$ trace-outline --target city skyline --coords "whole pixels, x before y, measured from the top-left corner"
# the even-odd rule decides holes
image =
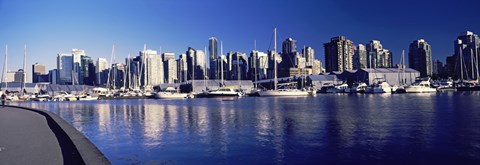
[[[175,53],[176,58],[189,47],[201,50],[208,45],[209,37],[215,37],[224,45],[224,54],[229,51],[248,53],[254,49],[254,39],[259,51],[266,51],[273,48],[272,39],[272,29],[276,26],[279,30],[278,43],[289,37],[297,40],[297,51],[305,45],[317,49],[316,58],[324,62],[323,43],[328,42],[332,37],[344,35],[356,44],[366,44],[371,40],[378,40],[394,54],[393,64],[399,63],[401,50],[407,51],[410,42],[420,39],[426,39],[432,47],[432,58],[445,62],[445,58],[454,53],[453,43],[458,35],[468,30],[476,33],[480,32],[480,24],[470,16],[479,14],[473,7],[479,2],[465,0],[457,2],[440,1],[434,4],[423,2],[406,1],[385,3],[377,0],[368,3],[377,3],[378,10],[370,11],[365,9],[360,12],[355,11],[369,6],[360,2],[330,2],[300,1],[296,2],[254,1],[236,1],[232,2],[212,1],[206,3],[182,1],[164,1],[160,2],[148,1],[113,3],[117,1],[87,2],[81,1],[59,2],[16,2],[4,1],[0,2],[0,18],[5,24],[0,27],[0,44],[8,45],[9,62],[8,69],[12,71],[23,68],[23,46],[27,44],[27,67],[37,62],[46,65],[47,70],[55,69],[55,60],[57,53],[67,53],[74,48],[85,50],[87,55],[95,60],[101,57],[109,59],[112,45],[116,45],[116,59],[122,59],[141,50],[146,43],[149,49]],[[422,20],[411,19],[421,15]],[[257,11],[265,11],[257,15]],[[335,17],[331,13],[337,13]],[[5,54],[4,48],[1,53]]]

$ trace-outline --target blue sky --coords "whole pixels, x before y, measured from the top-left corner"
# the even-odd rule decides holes
[[[463,0],[449,1],[445,0],[427,1],[406,0],[398,1],[371,0],[367,1],[347,0],[325,0],[321,1],[295,0],[213,0],[197,1],[175,0],[95,0],[67,0],[63,1],[51,0],[0,0],[0,40],[2,56],[0,63],[4,64],[5,43],[9,48],[9,70],[21,69],[23,62],[23,45],[27,43],[27,67],[30,72],[31,64],[37,62],[46,64],[48,69],[55,69],[56,53],[70,53],[72,48],[84,49],[88,55],[96,59],[100,57],[110,59],[112,44],[116,44],[116,60],[123,60],[128,54],[137,55],[145,43],[151,49],[173,52],[177,55],[186,51],[188,46],[201,49],[208,45],[208,38],[214,36],[223,41],[225,52],[232,51],[250,52],[253,47],[253,41],[257,39],[257,48],[262,51],[272,48],[271,41],[273,28],[278,27],[278,43],[288,37],[296,38],[299,52],[304,45],[311,46],[316,50],[316,58],[324,60],[323,43],[328,42],[333,36],[345,35],[356,44],[365,44],[373,39],[380,40],[385,48],[394,52],[394,63],[398,63],[402,49],[408,50],[408,45],[414,40],[423,38],[431,44],[434,58],[444,61],[446,56],[453,54],[453,41],[461,32],[469,30],[480,34],[480,2],[473,0]]]

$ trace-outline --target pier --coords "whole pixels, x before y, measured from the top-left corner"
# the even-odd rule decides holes
[[[14,106],[0,107],[0,164],[110,164],[110,162],[96,146],[92,143],[81,133],[68,123],[55,114],[46,111]]]

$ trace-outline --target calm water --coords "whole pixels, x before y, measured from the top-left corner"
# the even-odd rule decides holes
[[[22,105],[49,110],[59,115],[84,134],[115,164],[257,164],[330,164],[334,163],[405,164],[480,164],[480,93],[439,93],[437,94],[365,95],[320,95],[316,97],[294,98],[269,98],[249,97],[231,100],[217,99],[163,100],[124,100],[81,102],[22,103]]]

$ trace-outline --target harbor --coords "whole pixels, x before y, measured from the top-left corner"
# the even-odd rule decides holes
[[[68,102],[17,102],[12,104],[46,110],[56,114],[73,126],[97,146],[113,164],[164,164],[196,164],[200,162],[204,164],[315,164],[324,163],[328,164],[369,163],[373,162],[381,164],[422,164],[426,162],[437,164],[466,164],[480,162],[480,150],[476,146],[480,145],[479,119],[480,92],[468,92],[391,94],[322,94],[315,97],[247,97],[229,99],[223,98],[195,99],[132,99]]]

